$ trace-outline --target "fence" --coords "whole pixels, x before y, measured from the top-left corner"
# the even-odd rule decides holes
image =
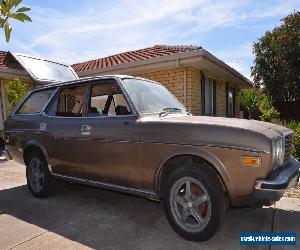
[[[280,118],[284,120],[293,120],[300,121],[300,101],[297,101],[293,102],[280,102],[275,104],[275,106],[280,113]]]

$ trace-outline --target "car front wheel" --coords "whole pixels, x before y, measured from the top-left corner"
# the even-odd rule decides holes
[[[41,153],[37,151],[30,154],[26,162],[26,170],[27,184],[29,189],[33,196],[40,198],[49,196],[52,192],[54,190],[55,182],[55,181],[48,168],[48,165],[44,157]]]
[[[177,233],[182,237],[188,240],[195,241],[204,241],[209,239],[216,231],[218,227],[225,208],[225,195],[219,180],[211,170],[204,170],[194,168],[196,169],[179,170],[175,171],[168,179],[164,200],[165,211],[170,224]]]

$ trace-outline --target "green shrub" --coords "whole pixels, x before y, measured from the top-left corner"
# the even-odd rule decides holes
[[[10,105],[8,109],[10,110],[8,111],[12,111],[12,110],[15,106],[22,98],[27,92],[28,90],[28,85],[25,83],[24,83],[17,78],[16,78],[10,82],[8,83],[10,84],[5,85],[5,95]]]
[[[289,128],[293,130],[295,130],[299,128],[300,128],[300,122],[292,120],[290,121],[286,122],[288,121],[286,121],[282,123],[282,125]]]
[[[271,109],[261,109],[262,115],[260,117],[262,121],[268,122],[272,122],[276,121],[279,117],[279,112],[273,107],[269,108]]]
[[[286,122],[287,121],[283,122],[282,121],[282,125],[291,129],[294,131],[294,145],[293,154],[296,159],[300,160],[300,122],[296,121],[292,121]]]
[[[300,128],[296,128],[298,129],[294,130],[294,148],[293,153],[294,157],[300,161]]]
[[[260,120],[267,122],[276,122],[279,118],[280,114],[273,105],[268,95],[261,90],[250,89],[246,89],[248,90],[241,92],[240,97],[240,102],[242,107],[247,111],[249,115],[249,119],[253,118],[252,117],[252,113],[258,111],[261,113],[260,118]]]
[[[266,95],[262,93],[260,96],[259,109],[262,114],[260,117],[261,120],[266,122],[270,122],[278,120],[280,114],[273,105],[269,97]]]
[[[246,90],[241,92],[240,97],[240,103],[243,108],[248,112],[249,116],[248,118],[251,119],[252,117],[252,113],[259,108],[259,95],[257,91],[253,89],[248,89]]]

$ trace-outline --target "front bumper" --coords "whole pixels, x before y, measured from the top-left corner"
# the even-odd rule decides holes
[[[292,158],[289,164],[280,168],[273,172],[267,180],[257,180],[255,186],[254,197],[257,201],[261,200],[274,201],[278,201],[283,195],[286,189],[297,185],[299,181],[299,176],[300,162]]]

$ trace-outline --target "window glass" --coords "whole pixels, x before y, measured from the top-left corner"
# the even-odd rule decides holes
[[[234,111],[235,111],[234,107],[235,89],[233,88],[228,88],[228,96],[227,101],[228,99],[227,104],[228,116],[230,117],[234,117]]]
[[[131,114],[130,108],[125,99],[123,95],[119,89],[115,81],[108,81],[97,84],[93,85],[91,89],[91,95],[89,103],[88,116],[110,116],[123,115],[127,115]]]
[[[51,108],[49,109],[48,114],[59,116],[70,117],[78,117],[82,116],[84,100],[86,86],[75,86],[77,87],[64,88],[62,89],[57,97],[57,98],[53,103]]]
[[[37,91],[32,93],[28,99],[26,100],[18,111],[17,113],[20,114],[30,114],[37,113],[42,111],[42,109],[49,99],[53,93],[54,89],[46,89],[48,90]]]
[[[213,80],[210,78],[206,77],[205,80],[205,115],[213,115]]]
[[[175,112],[182,113],[187,113],[185,107],[163,86],[154,82],[139,79],[129,78],[123,80],[124,85],[126,88],[133,102],[140,112],[145,114],[150,113],[159,113],[167,109],[173,109],[177,111]]]

